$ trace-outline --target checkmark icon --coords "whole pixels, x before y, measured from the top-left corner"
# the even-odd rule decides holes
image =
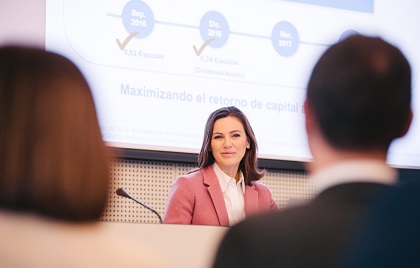
[[[138,34],[138,32],[134,32],[132,33],[128,36],[125,39],[125,40],[121,43],[119,39],[116,39],[116,41],[120,49],[122,50],[127,46],[128,42]]]
[[[207,45],[208,46],[213,40],[214,42],[214,39],[209,39],[203,43],[199,49],[198,50],[194,44],[193,48],[197,56],[200,56],[203,51]]]

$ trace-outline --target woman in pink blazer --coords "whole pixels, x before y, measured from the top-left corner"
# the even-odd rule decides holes
[[[268,187],[259,181],[264,175],[264,171],[259,170],[257,164],[257,144],[255,136],[249,122],[243,112],[235,107],[231,106],[221,108],[210,114],[206,124],[202,148],[198,157],[198,168],[186,175],[178,177],[169,194],[166,204],[163,223],[229,226],[235,224],[245,218],[256,214],[279,210]]]

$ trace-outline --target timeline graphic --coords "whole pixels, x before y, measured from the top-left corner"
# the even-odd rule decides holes
[[[246,31],[249,27],[243,27],[244,22],[232,16],[232,12],[211,7],[198,11],[193,18],[180,21],[179,17],[165,18],[161,8],[154,6],[157,2],[136,0],[127,1],[117,9],[115,4],[87,11],[80,11],[75,3],[65,0],[65,29],[69,42],[79,56],[92,63],[130,69],[134,68],[142,71],[159,72],[168,74],[202,76],[218,79],[229,79],[251,83],[297,87],[304,87],[304,82],[299,79],[302,68],[300,63],[306,61],[308,71],[318,55],[333,42],[337,41],[342,32],[349,29],[345,28],[336,31],[335,37],[320,38],[321,42],[305,41],[300,39],[300,33],[294,23],[286,17],[280,15],[269,24],[263,20],[254,18],[253,27],[258,27],[259,31]],[[290,72],[295,69],[295,75],[280,79],[274,72]],[[89,33],[90,44],[80,42],[85,31]],[[80,19],[84,16],[96,21],[80,25]],[[97,31],[95,24],[100,28],[106,25],[110,31]],[[107,50],[107,56],[96,54]],[[112,35],[113,42],[108,41]]]
[[[125,40],[127,42],[133,38],[146,38],[152,31],[155,24],[154,16],[152,9],[144,2],[138,0],[132,0],[124,6],[121,17],[123,24],[129,35]],[[194,44],[193,48],[198,57],[207,46],[214,48],[219,48],[226,44],[231,34],[227,20],[219,11],[207,11],[202,17],[198,28],[204,43],[198,49]],[[243,35],[251,37],[267,39],[271,38],[274,49],[282,56],[292,56],[297,50],[299,43],[299,36],[297,31],[292,23],[285,21],[281,21],[274,26],[271,37],[254,36],[244,33],[234,33],[232,34]],[[173,23],[165,22],[165,24],[181,27]],[[121,49],[124,47],[118,39],[116,39]],[[197,26],[188,26],[184,25],[183,27],[194,28]],[[113,17],[119,17],[114,14]]]
[[[132,0],[126,4],[122,12],[122,20],[125,28],[129,34],[125,41],[126,43],[134,37],[139,38],[145,38],[152,32],[155,22],[153,12],[145,2],[137,0]],[[230,33],[227,19],[220,13],[216,11],[208,11],[201,19],[199,27],[200,34],[204,42],[198,49],[195,45],[193,46],[195,53],[199,56],[207,46],[214,48],[218,48],[223,46],[228,41]],[[282,56],[292,56],[297,50],[299,43],[299,36],[295,27],[289,22],[285,21],[281,21],[272,29],[271,41],[275,50]],[[123,45],[117,40],[121,49],[123,49]],[[261,37],[267,40],[268,37]],[[248,35],[243,33],[241,35]]]
[[[248,82],[282,86],[294,88],[304,87],[302,73],[309,74],[312,65],[320,54],[330,45],[349,33],[359,32],[366,34],[384,32],[386,25],[382,19],[378,19],[378,15],[372,12],[373,1],[356,1],[351,5],[344,1],[333,1],[331,5],[365,12],[345,11],[342,15],[338,9],[324,8],[312,18],[299,11],[310,5],[298,3],[317,3],[317,1],[302,0],[286,1],[261,1],[257,4],[249,0],[242,3],[240,14],[233,5],[240,3],[232,1],[233,7],[217,0],[211,4],[207,1],[178,1],[166,11],[165,4],[156,1],[134,0],[119,3],[98,1],[64,0],[63,21],[66,38],[73,49],[82,59],[95,64],[177,75],[195,75]],[[398,38],[408,38],[399,33],[384,33]],[[280,79],[276,72],[290,74]],[[171,8],[178,8],[175,15],[171,13]],[[184,5],[189,7],[184,10],[178,7]]]

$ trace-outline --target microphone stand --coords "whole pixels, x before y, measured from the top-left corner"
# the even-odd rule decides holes
[[[157,211],[152,208],[148,206],[136,199],[126,192],[124,188],[121,187],[116,190],[116,194],[120,196],[128,198],[132,200],[141,205],[147,209],[151,211],[157,215],[159,219],[160,223],[162,223],[162,221],[161,217]]]

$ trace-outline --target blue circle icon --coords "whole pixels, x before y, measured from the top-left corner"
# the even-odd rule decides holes
[[[139,38],[143,38],[147,36],[152,32],[154,25],[154,16],[152,11],[148,5],[142,1],[138,0],[132,0],[126,4],[123,9],[122,16],[123,23],[125,28],[130,35],[135,32],[139,33],[134,37]]]
[[[290,23],[286,21],[283,21],[276,24],[272,31],[271,40],[272,38],[272,44],[274,48],[280,55],[288,57],[293,55],[297,51],[299,44],[299,36],[297,31],[295,27]]]
[[[203,41],[213,40],[209,43],[209,47],[218,48],[222,46],[227,42],[229,35],[229,27],[227,21],[223,15],[218,12],[214,11],[210,11],[205,13],[202,18],[200,22],[200,33]]]
[[[350,29],[351,30],[347,30],[343,32],[339,38],[339,41],[341,41],[353,35],[357,35],[360,34],[358,31]]]

